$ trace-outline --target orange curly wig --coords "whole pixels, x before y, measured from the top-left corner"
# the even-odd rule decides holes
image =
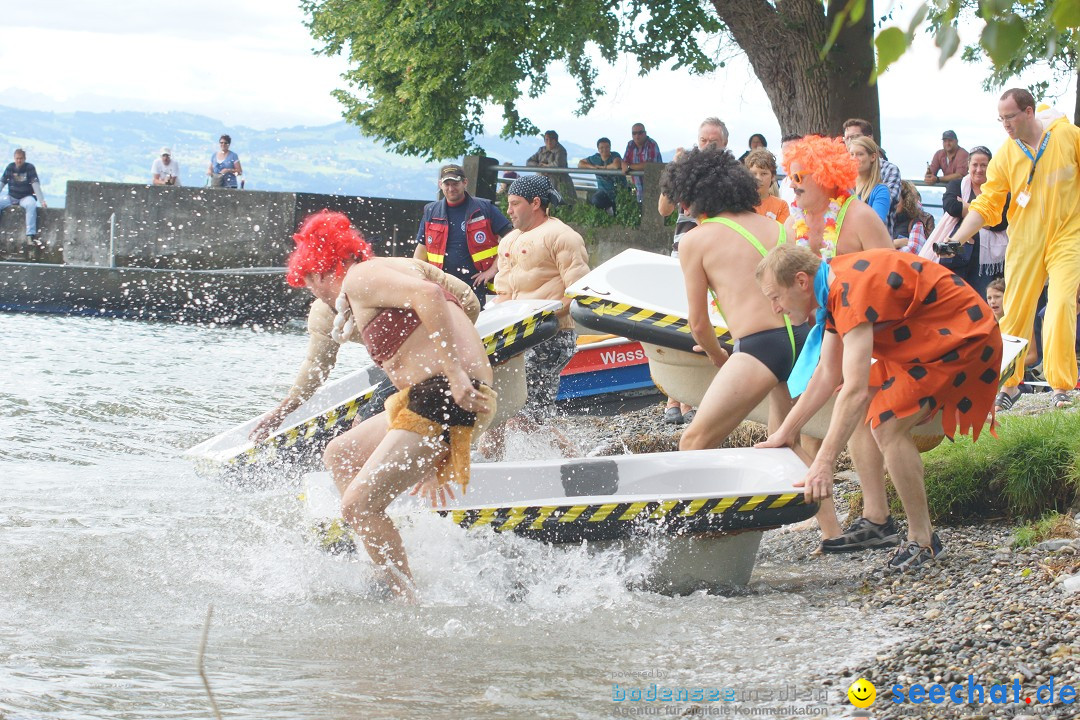
[[[811,174],[817,183],[826,189],[832,189],[830,197],[851,194],[858,177],[858,162],[851,156],[847,147],[842,139],[812,135],[805,137],[794,143],[790,150],[784,153],[783,166],[785,173],[791,175],[791,165],[798,163],[803,172]]]
[[[333,270],[338,277],[344,273],[346,261],[350,259],[367,260],[374,256],[370,246],[352,225],[348,217],[341,213],[324,209],[307,217],[293,237],[296,247],[288,259],[287,282],[294,287],[304,287],[306,275],[313,273],[320,274]]]

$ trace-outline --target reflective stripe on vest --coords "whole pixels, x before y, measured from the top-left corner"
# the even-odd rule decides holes
[[[483,272],[491,267],[497,255],[499,238],[493,231],[489,219],[482,214],[482,210],[478,210],[471,219],[467,221],[465,230],[468,249],[473,263],[479,271]],[[425,242],[428,262],[442,269],[445,261],[446,248],[449,231],[448,218],[432,218],[425,224]]]

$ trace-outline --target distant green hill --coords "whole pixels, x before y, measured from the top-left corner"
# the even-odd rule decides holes
[[[49,205],[62,206],[67,180],[149,182],[151,164],[161,146],[169,146],[180,165],[183,185],[202,185],[205,181],[205,171],[220,135],[227,132],[233,139],[232,149],[239,155],[248,187],[254,189],[417,199],[433,198],[438,164],[396,155],[343,122],[317,127],[302,126],[264,130],[223,125],[219,120],[187,113],[89,112],[60,113],[22,110],[0,105],[0,168],[7,164],[15,147],[24,147],[41,178]],[[527,139],[519,144],[485,136],[478,141],[491,157],[522,163],[541,143],[539,139]],[[572,160],[593,153],[591,149],[564,141]]]

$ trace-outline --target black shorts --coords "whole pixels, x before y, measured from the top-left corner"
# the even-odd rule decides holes
[[[809,331],[809,326],[805,323],[791,327],[795,342],[795,356],[792,355],[792,343],[786,327],[762,331],[745,336],[735,341],[734,352],[748,354],[762,362],[780,382],[786,382]]]
[[[442,375],[438,375],[413,385],[408,390],[407,409],[424,418],[443,427],[443,442],[449,444],[449,428],[457,426],[475,427],[477,415],[460,407],[453,398],[448,379]],[[471,382],[477,390],[483,383],[475,379]]]

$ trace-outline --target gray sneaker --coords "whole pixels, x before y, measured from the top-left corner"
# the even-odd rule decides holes
[[[821,548],[823,553],[841,553],[888,547],[894,547],[900,544],[900,537],[899,530],[893,518],[889,516],[884,523],[880,524],[870,521],[864,517],[857,518],[839,537],[821,541]]]
[[[944,548],[937,534],[933,532],[929,546],[922,546],[916,541],[909,541],[896,551],[890,559],[886,567],[886,573],[900,573],[912,570],[922,565],[940,558],[945,553]]]

